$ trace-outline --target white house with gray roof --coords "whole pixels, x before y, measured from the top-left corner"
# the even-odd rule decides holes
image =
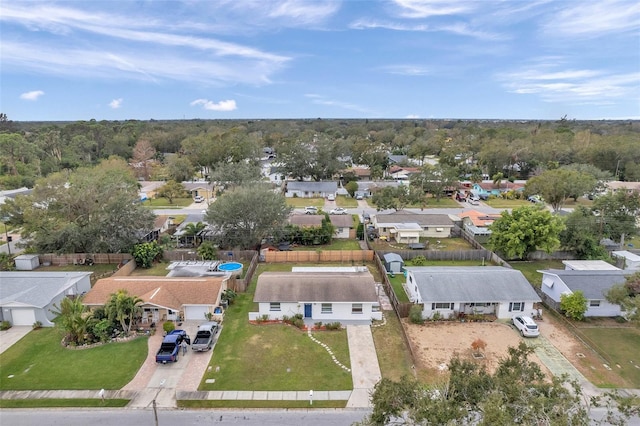
[[[372,319],[381,320],[382,316],[373,276],[366,269],[358,272],[263,272],[258,278],[253,301],[258,303],[259,311],[249,313],[249,319],[267,318],[271,320],[280,319],[284,316],[290,317],[301,313],[306,320],[326,323],[333,322],[370,324]]]
[[[449,238],[454,227],[454,223],[448,215],[444,214],[421,214],[403,210],[387,214],[377,214],[373,219],[373,226],[378,230],[378,234],[394,240],[399,243],[418,243],[420,237],[445,238]]]
[[[92,272],[0,272],[0,321],[8,321],[15,326],[32,326],[36,321],[40,321],[44,327],[54,327],[53,319],[57,316],[52,311],[56,310],[54,305],[58,305],[62,299],[68,296],[79,296],[91,290],[90,276]]]
[[[286,186],[285,197],[313,198],[325,198],[330,194],[335,196],[338,189],[336,181],[322,181],[318,182],[304,181],[287,181]]]
[[[513,269],[495,266],[476,267],[404,267],[407,272],[405,287],[412,302],[424,305],[423,310],[423,318],[431,318],[437,313],[444,318],[454,317],[458,314],[480,314],[493,315],[501,319],[508,319],[517,314],[529,314],[534,311],[534,304],[541,301],[537,294],[521,272]]]
[[[562,294],[571,294],[577,291],[582,291],[587,300],[587,306],[586,317],[611,317],[621,315],[622,311],[619,305],[609,303],[604,296],[612,286],[624,283],[628,272],[621,270],[561,270],[551,269],[537,271],[543,274],[541,288],[543,293],[548,296],[550,302],[558,309]]]

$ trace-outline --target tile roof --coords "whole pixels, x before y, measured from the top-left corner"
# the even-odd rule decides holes
[[[183,305],[217,305],[223,282],[228,278],[224,277],[201,277],[193,278],[181,277],[177,278],[163,277],[112,277],[98,280],[94,286],[84,297],[83,302],[87,305],[103,305],[109,299],[110,295],[122,289],[127,290],[130,295],[138,296],[147,304],[151,304],[176,310],[180,310]]]
[[[373,275],[367,272],[345,273],[322,272],[318,273],[298,272],[263,272],[258,278],[256,291],[254,297],[253,302],[378,302]]]

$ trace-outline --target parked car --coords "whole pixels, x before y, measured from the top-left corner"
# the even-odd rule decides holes
[[[357,200],[363,200],[363,198],[364,198],[362,194],[357,194],[355,198]]]
[[[456,192],[455,197],[456,201],[463,202],[461,201],[466,201],[466,197],[464,193],[460,192]]]
[[[334,194],[330,194],[327,196],[327,200],[330,201],[335,201],[335,196]]]
[[[156,355],[156,362],[165,364],[168,362],[177,362],[179,357],[180,347],[183,341],[190,345],[190,339],[185,330],[175,329],[165,336],[159,349]]]
[[[518,315],[511,318],[514,325],[520,332],[523,337],[535,337],[539,336],[539,330],[538,326],[531,317],[522,315]]]
[[[198,195],[194,197],[194,201],[197,203],[201,203],[204,202],[204,197],[199,195]]]
[[[538,195],[532,195],[527,198],[527,199],[529,202],[536,203],[543,203],[543,198]]]
[[[330,213],[332,215],[344,215],[348,214],[346,210],[346,209],[339,207],[336,208],[331,210]]]
[[[214,321],[202,323],[199,327],[196,335],[191,346],[193,351],[207,351],[211,349],[213,345],[214,339],[218,331],[219,327],[218,323]]]
[[[318,210],[318,208],[314,206],[306,206],[305,209],[305,214],[317,214]]]

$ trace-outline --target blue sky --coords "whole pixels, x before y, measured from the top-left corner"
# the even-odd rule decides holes
[[[0,1],[0,110],[12,120],[89,120],[225,118],[411,118],[546,119],[640,119],[640,3],[636,1],[573,0],[557,1],[455,1],[451,0],[327,1],[316,0],[106,1]]]

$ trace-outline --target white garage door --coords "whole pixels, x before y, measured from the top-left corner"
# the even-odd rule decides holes
[[[206,318],[205,313],[209,312],[208,306],[185,306],[185,320],[195,320],[204,321]]]
[[[35,313],[33,309],[11,309],[12,320],[13,319],[12,325],[17,326],[32,326],[36,321],[35,317]]]

